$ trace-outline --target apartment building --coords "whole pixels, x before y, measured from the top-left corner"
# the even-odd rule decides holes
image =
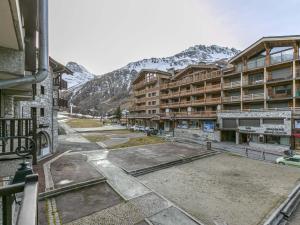
[[[155,88],[159,91],[157,101],[160,105],[150,113],[146,110],[142,111],[137,111],[133,108],[129,117],[132,124],[137,122],[142,125],[153,124],[166,131],[170,131],[174,129],[176,134],[193,138],[232,142],[241,144],[246,143],[250,145],[267,148],[280,147],[286,149],[291,146],[300,149],[300,123],[298,111],[300,104],[300,89],[299,50],[300,36],[283,36],[279,37],[265,37],[259,40],[231,59],[227,68],[220,68],[215,65],[192,65],[174,73],[168,73],[163,77],[158,76]],[[133,85],[133,89],[142,93],[146,91],[145,86],[138,83],[147,83],[146,77],[141,72]],[[162,74],[166,72],[156,71],[156,74]],[[138,106],[136,101],[133,106]],[[137,102],[138,96],[134,96]],[[140,120],[134,120],[140,116]]]

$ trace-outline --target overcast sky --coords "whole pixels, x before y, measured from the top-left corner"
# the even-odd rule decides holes
[[[50,54],[57,60],[63,63],[74,61],[85,66],[91,72],[98,75],[105,73],[126,65],[127,63],[145,58],[171,56],[193,45],[200,44],[210,45],[214,44],[242,49],[248,46],[263,36],[300,34],[300,16],[299,12],[300,6],[300,0],[49,0]]]

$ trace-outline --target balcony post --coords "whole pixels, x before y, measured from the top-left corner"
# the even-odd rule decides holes
[[[36,149],[33,149],[33,165],[36,165],[37,163],[37,110],[36,108],[32,108],[32,130],[33,134],[32,134],[34,142],[35,142],[35,146],[33,147]]]
[[[293,72],[292,70],[293,74],[293,81],[292,88],[293,104],[293,110],[296,106],[296,62],[294,58],[293,63]]]
[[[264,71],[264,109],[267,109],[267,95],[268,97],[267,90],[267,85],[266,85],[268,77],[268,72],[265,66]]]
[[[13,199],[11,194],[7,194],[9,195],[3,195],[2,198],[2,214],[3,225],[12,225],[12,207]]]

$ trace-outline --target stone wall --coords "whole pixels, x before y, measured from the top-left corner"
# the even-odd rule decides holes
[[[175,136],[177,137],[181,137],[185,138],[194,139],[200,141],[204,141],[208,140],[215,141],[220,141],[220,131],[208,132],[204,132],[203,130],[197,129],[182,129],[176,128],[175,131]]]
[[[31,108],[34,107],[37,109],[37,119],[38,133],[42,131],[48,135],[50,139],[50,152],[55,152],[57,147],[58,137],[57,111],[53,107],[53,96],[55,91],[53,89],[53,81],[52,76],[48,76],[43,82],[36,84],[36,95],[34,101],[24,101],[20,102],[21,107],[21,111],[22,117],[29,118],[31,117]],[[45,109],[44,110],[44,116],[41,116],[41,108]],[[41,93],[41,86],[44,86],[44,94]]]

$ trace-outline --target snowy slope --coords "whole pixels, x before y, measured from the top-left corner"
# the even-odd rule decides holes
[[[72,90],[79,87],[89,81],[94,79],[95,77],[96,76],[92,74],[84,67],[74,62],[70,62],[65,66],[73,72],[73,75],[69,76],[71,75],[63,74],[62,76],[64,80],[68,82],[68,89],[70,89]]]

